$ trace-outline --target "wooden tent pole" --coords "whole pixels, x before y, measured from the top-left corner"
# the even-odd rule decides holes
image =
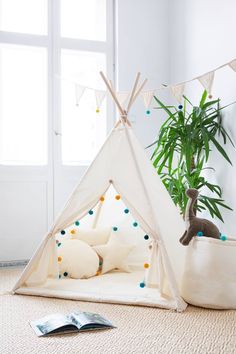
[[[134,95],[135,97],[135,92],[137,87],[140,76],[141,75],[140,72],[138,72],[136,77],[135,81],[131,94],[127,108],[127,114],[129,113],[133,100]]]
[[[121,116],[125,115],[124,114],[123,108],[121,106],[116,96],[115,92],[111,86],[110,85],[108,81],[102,71],[101,70],[100,74],[104,81],[115,102],[119,110]]]

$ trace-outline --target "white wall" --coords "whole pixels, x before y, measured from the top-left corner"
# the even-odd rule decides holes
[[[116,31],[117,45],[116,51],[117,61],[116,65],[117,69],[117,86],[119,90],[130,90],[134,82],[135,76],[138,71],[142,73],[142,78],[148,78],[147,89],[155,88],[163,82],[169,82],[169,63],[168,48],[169,44],[168,35],[168,1],[164,0],[116,0],[116,17],[117,29]],[[145,109],[140,99],[134,106],[131,113],[131,119],[135,120],[133,125],[137,134],[144,146],[146,146],[152,142],[157,135],[157,132],[160,125],[160,118],[156,111],[152,111],[151,115],[147,117],[145,113]]]
[[[236,28],[235,13],[236,15],[236,2],[233,0],[224,1],[220,0],[170,0],[169,4],[170,8],[170,61],[171,82],[183,81],[208,71],[226,62],[236,58],[236,42],[235,38]],[[222,231],[236,236],[236,231],[234,222],[236,209],[236,183],[234,182],[236,173],[236,154],[234,149],[230,148],[228,150],[234,166],[233,169],[216,153],[210,162],[212,166],[216,168],[217,172],[209,177],[216,181],[219,185],[223,187],[223,195],[228,204],[234,208],[234,212],[223,211],[225,221],[225,225],[219,225]],[[236,74],[229,67],[217,72],[213,91],[213,96],[222,98],[222,104],[236,101]],[[224,117],[224,124],[230,131],[236,142],[236,106],[229,108]],[[189,86],[188,95],[196,101],[201,92],[200,85],[194,84]]]
[[[235,15],[236,11],[236,0],[190,0],[116,0],[117,28],[117,85],[119,90],[129,90],[132,85],[136,72],[140,71],[148,80],[147,88],[154,88],[163,83],[173,83],[183,81],[208,71],[236,57],[236,43],[235,39],[236,27]],[[223,188],[223,196],[227,202],[235,211],[231,212],[224,209],[222,211],[225,223],[217,222],[222,232],[229,233],[236,236],[234,222],[236,209],[236,185],[233,181],[236,174],[236,156],[235,149],[227,147],[228,152],[233,163],[233,167],[229,166],[219,154],[214,154],[210,162],[211,166],[215,167],[218,173],[212,173],[207,177],[217,183]],[[145,147],[155,139],[160,125],[164,117],[153,110],[150,117],[145,116],[145,109],[140,101],[133,108],[131,113],[135,121],[133,125],[136,133]],[[219,71],[216,75],[213,93],[214,97],[221,97],[222,105],[236,100],[236,74],[229,68]],[[236,105],[227,109],[224,115],[224,124],[236,141],[236,125],[234,121],[236,117]],[[188,86],[187,93],[196,104],[202,91],[200,84],[194,83]],[[170,96],[162,94],[161,98],[169,102]]]

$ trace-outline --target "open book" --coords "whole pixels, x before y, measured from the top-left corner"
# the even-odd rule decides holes
[[[49,315],[42,318],[38,320],[31,321],[30,324],[33,329],[38,336],[43,336],[55,334],[68,333],[91,330],[115,328],[112,323],[98,314],[91,313],[78,311],[68,315],[64,315],[59,313]]]

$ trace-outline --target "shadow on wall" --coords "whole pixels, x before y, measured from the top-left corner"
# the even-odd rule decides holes
[[[212,159],[210,162],[211,166],[215,166],[217,173],[214,173],[216,182],[222,187],[223,191],[223,197],[226,201],[226,204],[230,206],[234,210],[232,211],[226,209],[222,210],[224,220],[224,224],[219,221],[217,225],[221,228],[222,232],[232,236],[232,237],[236,237],[235,219],[236,209],[236,185],[235,181],[236,175],[236,151],[234,147],[229,144],[226,147],[226,151],[232,162],[232,167],[217,153],[213,154]],[[236,104],[233,106],[228,108],[223,116],[223,122],[224,126],[229,133],[235,145],[236,145],[236,128],[234,123],[236,120]]]

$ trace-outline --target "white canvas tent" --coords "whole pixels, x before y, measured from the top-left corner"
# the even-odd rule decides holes
[[[139,74],[138,74],[126,111],[122,108],[111,85],[101,73],[117,105],[120,115],[119,120],[113,129],[96,157],[69,199],[63,211],[44,239],[14,287],[13,292],[17,294],[23,294],[65,298],[81,300],[143,305],[174,309],[181,312],[186,308],[186,304],[180,295],[179,288],[183,272],[185,247],[181,246],[178,240],[183,233],[185,228],[182,218],[161,181],[142,147],[136,138],[127,116],[131,106],[142,89],[145,82],[137,89]],[[91,208],[98,213],[96,225],[112,223],[117,211],[117,206],[112,207],[112,199],[106,210],[105,203],[102,212],[99,202],[101,196],[109,194],[111,190],[115,190],[121,197],[122,202],[130,211],[130,215],[139,223],[139,233],[149,235],[149,240],[152,246],[150,251],[140,240],[138,248],[141,264],[148,255],[150,267],[144,271],[143,269],[129,273],[113,272],[88,279],[58,279],[57,247],[55,240],[60,230],[68,228],[77,220],[83,221]],[[139,282],[144,278],[145,288],[139,288]],[[121,226],[125,224],[124,217],[119,221]]]

